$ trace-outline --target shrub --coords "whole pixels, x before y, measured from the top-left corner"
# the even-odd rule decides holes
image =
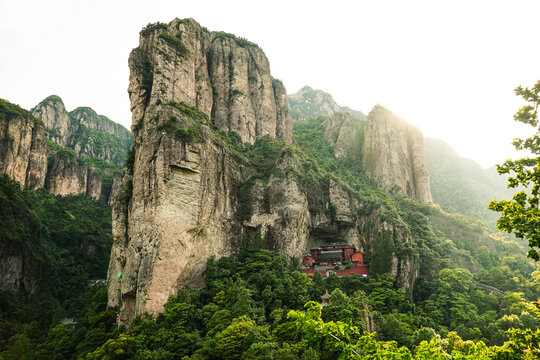
[[[181,56],[182,57],[187,57],[188,53],[187,49],[181,40],[175,36],[173,36],[163,32],[164,33],[160,33],[158,37],[163,40],[176,51],[177,55]]]
[[[149,33],[159,29],[167,30],[168,29],[168,25],[164,23],[158,22],[154,23],[150,23],[145,26],[140,32],[140,34],[144,35],[149,34]]]

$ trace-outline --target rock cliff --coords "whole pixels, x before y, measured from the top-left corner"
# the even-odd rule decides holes
[[[363,155],[363,164],[366,173],[388,191],[397,194],[404,194],[425,202],[432,202],[432,197],[430,189],[429,172],[425,158],[422,132],[416,127],[406,122],[381,106],[375,106],[368,116],[364,132]]]
[[[134,126],[143,119],[145,110],[154,106],[159,101],[172,101],[189,105],[197,108],[212,118],[218,129],[237,132],[244,142],[253,143],[256,138],[266,135],[292,141],[292,132],[286,104],[286,95],[281,82],[272,80],[268,60],[262,50],[255,44],[233,35],[221,32],[210,32],[191,19],[183,20],[176,19],[166,26],[145,29],[140,33],[140,46],[132,51],[129,61],[131,71],[129,90],[133,114]]]
[[[31,113],[15,105],[0,99],[0,172],[6,173],[9,177],[19,182],[23,189],[32,189],[45,188],[55,195],[66,195],[85,194],[97,200],[108,202],[112,201],[111,197],[116,196],[122,170],[116,166],[97,158],[81,158],[70,148],[57,145],[47,140],[47,136],[60,142],[63,137],[59,134],[67,134],[75,128],[72,122],[74,118],[66,112],[62,102],[58,97],[52,96],[48,102],[43,102],[34,110],[34,114],[42,116],[52,128],[46,128],[46,124]],[[109,125],[110,119],[101,119],[101,130],[123,133],[121,125]],[[124,140],[129,140],[124,133]],[[78,108],[77,113],[84,112]],[[92,114],[87,108],[85,112]],[[81,120],[86,115],[80,115]]]
[[[76,132],[78,128],[77,124],[69,115],[61,98],[55,95],[51,95],[39,103],[36,107],[31,110],[34,116],[35,116],[43,121],[48,130],[49,139],[61,146],[66,147],[70,145],[72,134]]]
[[[45,127],[41,121],[28,112],[15,105],[0,99],[0,172],[6,173],[12,178],[19,182],[24,189],[36,189],[44,186],[47,167],[47,135],[45,131]]]
[[[300,258],[310,247],[323,243],[351,243],[375,257],[383,250],[387,261],[376,266],[377,270],[395,275],[399,286],[408,290],[414,282],[418,267],[414,259],[406,255],[398,257],[396,248],[411,242],[410,232],[402,220],[387,221],[376,212],[386,212],[382,207],[361,217],[357,210],[363,205],[358,195],[319,170],[316,164],[292,144],[291,120],[288,115],[285,89],[281,83],[271,77],[267,58],[259,47],[244,39],[220,32],[210,32],[191,19],[175,20],[168,24],[151,24],[140,33],[140,45],[130,54],[130,81],[129,90],[133,120],[133,156],[113,207],[113,246],[108,275],[109,306],[121,306],[121,322],[129,322],[138,314],[145,312],[156,314],[162,311],[167,298],[185,284],[202,286],[206,258],[234,255],[244,241]]]
[[[321,90],[314,89],[308,86],[305,86],[296,93],[291,94],[287,97],[291,115],[293,122],[300,122],[305,121],[310,118],[316,117],[322,115],[331,115],[337,112],[349,113],[353,117],[358,120],[365,120],[366,116],[361,112],[350,108],[346,106],[341,106],[333,99],[332,95]]]
[[[325,132],[324,134],[330,145],[334,147],[334,153],[336,157],[341,158],[347,156],[355,157],[357,160],[361,161],[362,157],[363,131],[363,126],[364,122],[354,117],[349,113],[336,112],[331,116],[324,120]]]
[[[109,204],[117,193],[120,172],[114,168],[99,168],[89,163],[85,162],[85,159],[78,157],[74,151],[68,148],[64,148],[49,157],[49,166],[45,184],[45,188],[55,195],[63,195],[61,196],[84,194],[96,200],[100,200]]]
[[[61,98],[55,95],[51,95],[39,103],[31,112],[45,123],[50,140],[61,146],[73,149],[79,157],[90,158],[99,158],[120,167],[124,165],[126,157],[131,145],[131,133],[121,125],[114,122],[102,115],[98,115],[94,110],[88,107],[79,107],[71,112],[67,111]]]

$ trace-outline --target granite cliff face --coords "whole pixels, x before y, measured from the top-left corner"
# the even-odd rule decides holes
[[[55,195],[68,195],[85,194],[97,200],[109,203],[117,193],[122,169],[99,158],[82,157],[68,147],[62,147],[64,135],[72,140],[76,138],[77,132],[73,133],[74,129],[86,125],[78,124],[75,117],[67,113],[60,98],[53,96],[44,101],[31,113],[0,98],[0,172],[6,173],[9,177],[19,182],[23,189],[34,189],[45,188]],[[98,121],[94,121],[93,127],[101,131],[110,131],[114,133],[123,134],[125,129],[105,118],[96,115]],[[91,117],[94,113],[89,108],[78,109],[74,112],[80,120],[92,125]],[[96,153],[95,145],[89,148],[89,153]],[[132,136],[122,135],[127,143]],[[41,116],[46,122],[36,118],[33,114]],[[119,155],[110,147],[111,154]],[[58,145],[53,144],[53,140],[58,141]]]
[[[45,188],[55,195],[60,195],[64,196],[69,195],[85,194],[97,200],[108,202],[111,194],[104,192],[103,183],[103,178],[99,170],[95,167],[86,164],[72,151],[67,149],[58,152],[55,156],[51,158],[51,165],[47,173]]]
[[[44,187],[47,166],[47,135],[43,123],[26,111],[13,104],[0,100],[0,172],[6,173],[12,178],[19,182],[24,189],[35,189]]]
[[[140,46],[132,51],[129,61],[131,71],[129,88],[134,124],[143,119],[146,108],[152,108],[159,101],[172,101],[189,105],[197,108],[212,118],[214,123],[219,129],[237,132],[244,142],[253,143],[256,138],[267,135],[289,141],[293,140],[286,100],[286,95],[282,83],[271,78],[268,60],[260,48],[244,39],[239,39],[232,35],[220,32],[210,32],[191,19],[174,21],[169,24],[166,31],[162,28],[141,31]]]
[[[361,121],[366,120],[366,115],[359,111],[353,110],[346,106],[341,106],[333,99],[332,95],[321,90],[314,89],[308,86],[305,86],[295,93],[291,94],[287,97],[291,115],[293,122],[300,122],[305,121],[310,118],[316,117],[322,115],[326,115],[330,116],[337,112],[349,113],[354,118]]]
[[[259,46],[229,34],[208,31],[191,19],[175,20],[168,24],[153,24],[141,31],[140,44],[130,55],[130,81],[129,90],[133,120],[133,158],[113,206],[113,233],[114,241],[108,275],[109,306],[121,306],[121,322],[128,322],[145,311],[154,314],[161,312],[168,297],[185,284],[202,286],[206,258],[235,255],[242,241],[251,242],[290,256],[301,257],[309,247],[324,243],[351,243],[374,256],[384,247],[387,261],[378,265],[378,271],[395,274],[399,286],[407,290],[414,283],[418,266],[412,257],[398,257],[393,245],[410,243],[411,235],[406,225],[398,219],[390,222],[378,215],[386,209],[380,208],[361,217],[357,210],[362,204],[357,195],[322,173],[313,162],[291,144],[292,135],[285,90],[281,82],[271,78],[268,61]],[[260,153],[249,153],[250,149],[262,149]],[[243,148],[242,142],[255,145]]]
[[[397,194],[404,194],[425,202],[432,202],[432,197],[430,189],[429,172],[425,158],[422,132],[416,127],[406,122],[381,106],[375,106],[369,114],[364,132],[363,157],[364,168],[369,177],[376,181],[389,192]]]
[[[324,134],[330,145],[334,147],[334,153],[336,157],[341,158],[347,156],[352,156],[358,158],[361,162],[363,138],[363,128],[364,122],[354,117],[349,113],[336,112],[331,116],[324,120],[325,132]]]
[[[33,115],[42,120],[48,130],[50,140],[64,147],[68,147],[71,141],[70,141],[72,134],[76,132],[78,126],[69,115],[61,98],[55,95],[51,95],[38,104],[32,111]]]
[[[236,218],[237,201],[235,197],[238,183],[242,180],[241,168],[230,165],[236,163],[225,145],[216,139],[211,127],[235,132],[243,142],[253,143],[256,139],[265,136],[276,137],[290,142],[293,138],[286,102],[286,94],[281,82],[271,79],[267,58],[257,45],[224,33],[211,33],[191,19],[171,21],[166,32],[163,27],[142,30],[140,40],[140,46],[132,51],[129,62],[131,72],[129,90],[133,119],[133,160],[132,177],[125,177],[119,201],[113,204],[113,230],[114,242],[109,270],[109,305],[122,304],[122,320],[128,321],[141,312],[159,313],[170,294],[186,283],[202,285],[202,275],[207,257],[232,255],[235,243],[230,239],[240,236],[243,230]]]
[[[73,149],[82,158],[99,158],[120,167],[124,165],[126,157],[131,145],[131,134],[127,129],[102,115],[98,115],[95,111],[88,107],[79,107],[71,112],[67,111],[61,98],[55,95],[51,95],[39,103],[31,112],[45,123],[50,140],[61,146]]]

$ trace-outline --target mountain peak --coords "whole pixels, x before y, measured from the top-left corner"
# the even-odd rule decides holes
[[[304,121],[310,118],[322,115],[331,115],[336,112],[345,112],[349,113],[354,117],[360,120],[365,120],[366,116],[362,112],[350,109],[351,108],[338,105],[331,94],[318,89],[314,89],[309,86],[304,86],[298,92],[288,95],[288,100],[292,122],[299,122]]]

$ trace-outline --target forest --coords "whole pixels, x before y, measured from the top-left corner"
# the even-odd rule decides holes
[[[408,197],[387,195],[367,178],[353,157],[336,158],[331,147],[322,135],[324,116],[296,125],[294,132],[297,147],[266,137],[252,145],[239,143],[237,133],[219,132],[220,137],[233,152],[247,160],[264,177],[282,152],[294,152],[308,162],[323,179],[331,176],[364,199],[367,207],[387,206],[389,217],[400,217],[410,229],[414,240],[413,255],[420,260],[421,273],[412,292],[406,293],[395,287],[393,277],[375,269],[369,278],[308,276],[298,271],[298,259],[284,257],[261,247],[248,237],[237,256],[208,260],[205,275],[206,287],[201,289],[183,288],[166,303],[164,313],[155,318],[148,315],[139,317],[127,328],[116,324],[117,309],[106,309],[106,286],[99,279],[105,279],[111,242],[111,215],[109,206],[82,196],[56,197],[44,191],[21,191],[17,183],[4,176],[0,177],[0,226],[2,238],[31,259],[32,271],[28,276],[41,286],[33,291],[26,291],[19,302],[4,294],[0,302],[0,359],[346,359],[533,359],[539,356],[540,331],[539,304],[534,302],[540,297],[540,271],[538,265],[526,258],[526,244],[507,234],[489,232],[482,222],[471,220],[462,215],[445,213],[436,205],[422,203]],[[327,293],[331,296],[327,304],[320,297]]]

